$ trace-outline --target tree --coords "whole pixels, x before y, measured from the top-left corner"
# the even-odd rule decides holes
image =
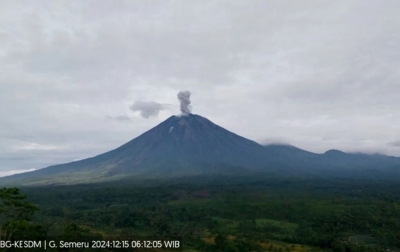
[[[86,228],[83,228],[74,223],[70,223],[64,230],[62,237],[64,240],[71,241],[83,241],[100,240],[102,239],[102,235],[97,233],[93,233],[90,229]]]
[[[33,215],[38,209],[38,207],[26,200],[27,196],[23,194],[21,194],[19,188],[4,188],[0,190],[0,240],[23,239],[31,239],[42,238],[45,236],[46,232],[43,226],[36,224],[31,221]]]

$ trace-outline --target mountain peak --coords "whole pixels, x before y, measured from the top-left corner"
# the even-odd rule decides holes
[[[265,166],[265,149],[260,144],[235,134],[215,124],[206,118],[195,114],[190,113],[180,116],[172,116],[151,129],[123,145],[113,150],[91,158],[65,164],[53,166],[38,170],[29,174],[57,181],[66,179],[72,181],[80,179],[91,180],[107,179],[112,177],[139,176],[171,176],[179,174],[200,174],[206,172],[213,172],[223,169],[259,169]]]
[[[347,153],[334,149],[332,149],[327,151],[323,154],[326,155],[342,155]]]
[[[129,177],[144,178],[186,176],[209,173],[228,173],[256,171],[267,171],[275,173],[313,173],[330,172],[329,168],[336,173],[336,168],[380,166],[391,167],[400,164],[400,159],[383,157],[367,157],[349,154],[336,150],[330,150],[321,155],[305,151],[290,145],[275,144],[264,146],[229,131],[215,124],[206,118],[195,114],[189,113],[181,116],[172,116],[151,129],[123,145],[113,150],[94,157],[65,164],[56,165],[34,171],[5,178],[3,181],[26,181],[30,183],[44,184],[65,183],[84,183]]]

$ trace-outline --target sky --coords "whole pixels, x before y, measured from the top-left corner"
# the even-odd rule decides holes
[[[317,153],[322,153],[330,149],[338,149],[349,152],[383,153],[400,157],[400,1],[396,0],[285,0],[240,0],[165,0],[161,1],[117,0],[89,1],[85,0],[31,1],[0,1],[0,176],[90,157],[118,147],[160,123],[172,115],[179,115],[180,109],[177,95],[179,91],[190,90],[192,111],[231,131],[260,143],[286,143]]]

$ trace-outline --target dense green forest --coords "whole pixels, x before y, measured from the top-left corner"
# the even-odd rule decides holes
[[[59,237],[74,239],[118,239],[122,237],[148,238],[161,237],[173,237],[181,240],[185,251],[336,251],[340,252],[357,251],[397,251],[400,247],[400,184],[395,181],[354,180],[311,178],[283,178],[256,176],[221,176],[215,175],[174,180],[146,180],[138,181],[130,180],[98,184],[23,188],[6,188],[1,190],[0,196],[1,232],[2,239],[13,239]]]

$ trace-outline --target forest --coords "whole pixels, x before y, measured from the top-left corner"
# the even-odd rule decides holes
[[[244,176],[211,175],[177,179],[137,180],[126,180],[95,184],[60,186],[6,188],[0,189],[0,240],[38,240],[55,239],[72,240],[171,239],[182,241],[181,251],[274,251],[279,252],[300,251],[336,251],[341,252],[400,251],[400,184],[394,180],[368,180],[342,179],[311,177],[303,178],[248,175]],[[53,251],[83,251],[78,249],[63,249]],[[21,249],[9,248],[2,251],[22,251]],[[96,251],[120,251],[110,248]],[[165,249],[159,249],[154,251],[169,251]],[[148,248],[142,251],[153,251]]]

